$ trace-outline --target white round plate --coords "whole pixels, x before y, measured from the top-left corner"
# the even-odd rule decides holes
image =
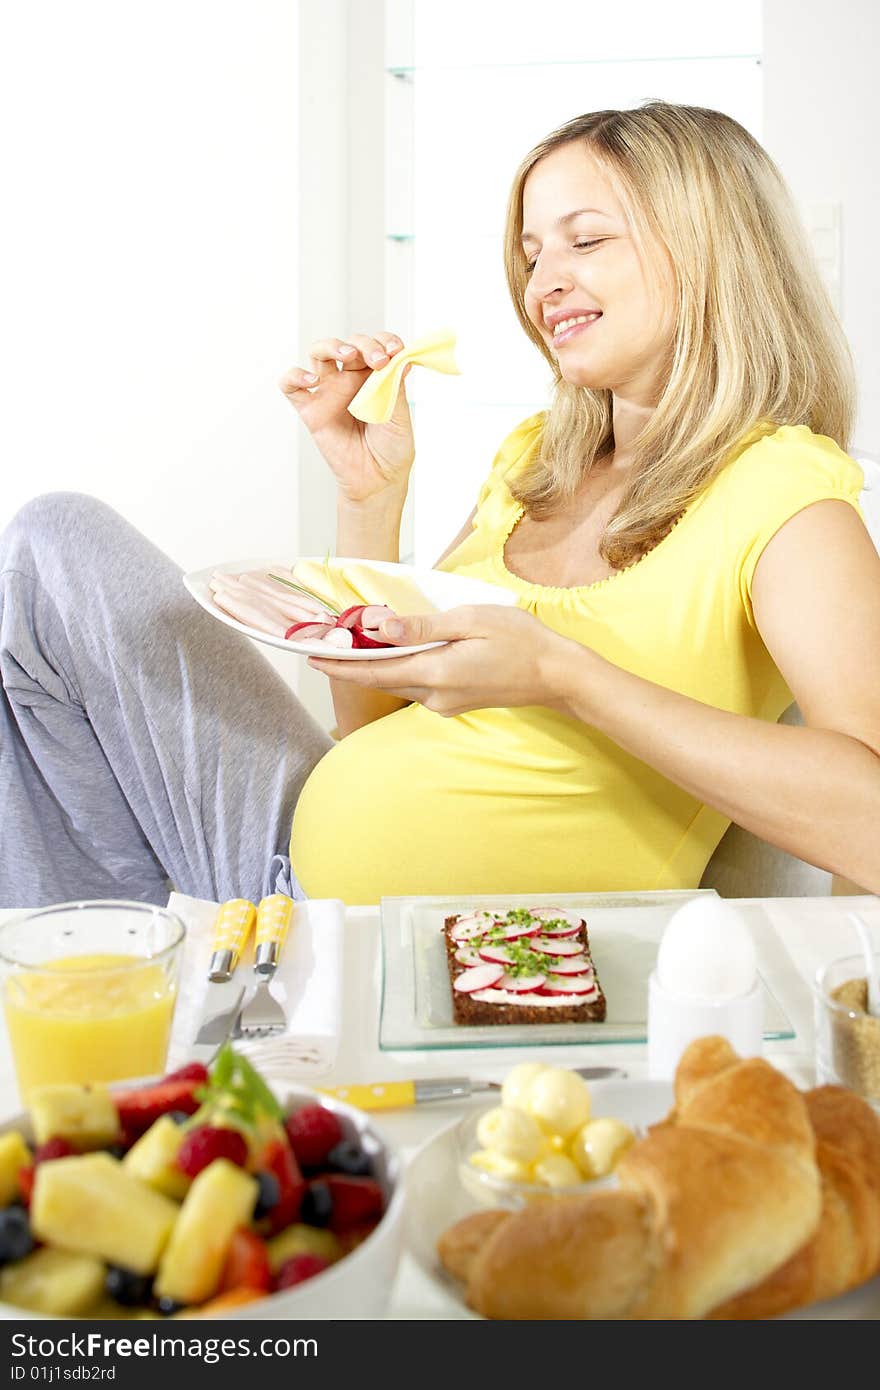
[[[479,1316],[467,1307],[461,1285],[444,1270],[436,1253],[436,1242],[443,1231],[462,1217],[481,1207],[463,1188],[458,1178],[455,1138],[456,1121],[419,1147],[406,1167],[406,1249],[423,1274],[448,1307],[448,1318],[475,1319]],[[633,1126],[651,1124],[663,1118],[673,1106],[672,1085],[659,1081],[610,1080],[590,1082],[594,1116],[614,1116]],[[783,1317],[790,1320],[877,1320],[880,1315],[880,1276],[843,1296],[790,1312]]]
[[[215,605],[210,588],[210,579],[215,572],[236,574],[251,570],[269,571],[292,568],[298,561],[282,561],[258,557],[225,562],[185,574],[182,580],[188,591],[210,615],[232,628],[257,641],[284,651],[336,660],[379,660],[412,654],[447,644],[439,642],[411,646],[365,649],[347,649],[331,648],[319,641],[297,641],[271,635],[237,620]],[[399,576],[417,585],[429,600],[442,612],[461,606],[483,604],[515,606],[515,591],[454,573],[389,562],[333,557],[334,566],[355,563],[368,565],[375,571]],[[320,562],[322,557],[299,557]]]

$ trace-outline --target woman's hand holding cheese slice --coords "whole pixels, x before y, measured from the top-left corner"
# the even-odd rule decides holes
[[[374,372],[386,367],[405,345],[395,335],[382,331],[373,336],[353,334],[347,339],[325,338],[310,346],[311,370],[295,367],[290,369],[278,384],[293,405],[335,477],[342,497],[349,503],[362,504],[390,491],[399,493],[402,506],[415,453],[411,417],[402,379],[392,414],[387,422],[365,423],[349,413],[349,405]]]

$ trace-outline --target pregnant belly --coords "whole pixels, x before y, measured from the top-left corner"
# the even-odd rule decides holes
[[[347,736],[320,761],[302,790],[292,827],[290,855],[294,870],[308,897],[338,897],[348,904],[374,904],[383,896],[605,891],[655,887],[696,808],[692,799],[582,725],[545,710],[485,711],[446,720],[415,704]]]

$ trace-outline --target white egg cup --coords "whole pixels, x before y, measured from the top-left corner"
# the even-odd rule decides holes
[[[653,1079],[673,1080],[680,1057],[689,1043],[697,1038],[710,1035],[720,1035],[726,1038],[741,1057],[760,1056],[763,1050],[764,996],[760,980],[756,978],[753,988],[746,994],[721,1000],[698,1000],[679,997],[663,989],[655,970],[649,980],[647,1061],[649,1076]]]

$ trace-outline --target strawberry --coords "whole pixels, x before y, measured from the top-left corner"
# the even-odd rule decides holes
[[[29,1207],[35,1179],[35,1171],[38,1164],[72,1155],[76,1152],[66,1140],[60,1137],[53,1137],[35,1148],[31,1164],[20,1168],[18,1174],[18,1184],[21,1200],[25,1207]]]
[[[61,1137],[53,1137],[46,1141],[35,1149],[33,1160],[34,1165],[42,1162],[73,1155],[76,1151],[68,1141]]]
[[[194,1094],[201,1084],[193,1078],[167,1081],[163,1080],[155,1084],[115,1093],[114,1097],[121,1125],[126,1136],[133,1138],[145,1132],[163,1114],[176,1110],[193,1115],[200,1105]]]
[[[211,1163],[220,1158],[226,1159],[239,1167],[245,1167],[248,1155],[248,1146],[245,1137],[237,1129],[201,1125],[186,1134],[176,1155],[175,1165],[189,1176],[194,1178]]]
[[[297,1219],[306,1186],[293,1151],[285,1138],[270,1138],[260,1153],[258,1162],[249,1166],[273,1175],[277,1180],[280,1191],[279,1199],[264,1218],[269,1233],[277,1233]]]
[[[35,1167],[32,1163],[31,1165],[21,1167],[18,1172],[18,1187],[22,1203],[26,1207],[30,1206],[35,1176]]]
[[[329,1153],[344,1137],[341,1124],[334,1112],[318,1104],[308,1104],[289,1115],[285,1121],[285,1127],[291,1146],[299,1164],[304,1168],[318,1168],[325,1162]]]
[[[272,1275],[266,1243],[255,1233],[245,1228],[240,1228],[234,1233],[218,1286],[218,1292],[222,1293],[240,1288],[257,1289],[268,1291],[272,1284]]]
[[[275,1280],[275,1289],[279,1291],[299,1284],[330,1267],[330,1262],[321,1256],[310,1252],[304,1252],[291,1257],[281,1265]]]
[[[336,1173],[321,1174],[321,1181],[329,1189],[333,1204],[328,1225],[331,1231],[338,1233],[347,1231],[353,1227],[360,1226],[381,1216],[384,1206],[384,1195],[378,1182],[371,1178],[345,1175]]]
[[[164,1083],[183,1080],[197,1081],[201,1084],[208,1084],[209,1074],[207,1067],[203,1063],[193,1062],[165,1075],[162,1079]]]

